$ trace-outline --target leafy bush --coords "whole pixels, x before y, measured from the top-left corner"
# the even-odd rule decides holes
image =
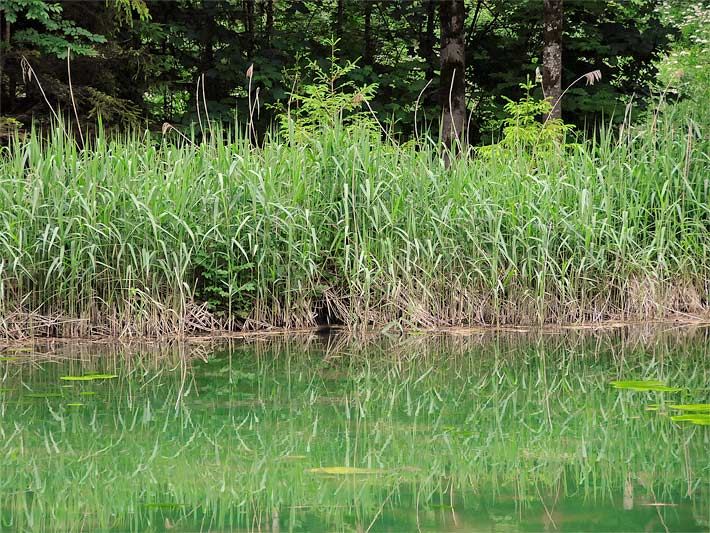
[[[552,104],[546,99],[538,99],[532,93],[535,85],[529,78],[526,82],[519,85],[525,92],[524,96],[516,102],[505,97],[506,103],[504,109],[508,117],[502,120],[503,132],[502,138],[498,143],[478,148],[478,152],[484,156],[499,155],[508,151],[527,152],[533,155],[545,154],[559,147],[564,146],[565,136],[573,130],[573,126],[565,123],[560,119],[552,119],[548,117],[552,109]]]
[[[376,83],[357,86],[354,81],[347,79],[350,74],[357,69],[357,62],[348,61],[341,65],[338,60],[337,40],[330,40],[331,52],[327,66],[323,67],[315,60],[310,61],[306,67],[311,81],[302,85],[299,91],[291,93],[287,109],[282,109],[279,118],[282,133],[291,140],[301,140],[314,134],[323,128],[331,128],[337,125],[343,125],[346,129],[365,128],[377,131],[377,123],[365,102],[374,97],[377,87]],[[295,74],[297,83],[300,78],[300,72]]]

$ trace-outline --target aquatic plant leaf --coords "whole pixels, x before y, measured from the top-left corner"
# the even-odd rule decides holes
[[[62,394],[57,392],[48,392],[46,393],[33,393],[25,394],[25,397],[32,398],[47,398],[62,397]]]
[[[670,408],[683,411],[706,412],[710,412],[710,404],[674,404],[669,406]]]
[[[73,402],[65,404],[67,405],[65,406],[69,407],[77,407],[82,406],[85,404],[78,402]]]
[[[683,390],[680,388],[667,386],[663,382],[655,380],[620,380],[610,382],[611,387],[618,389],[630,390],[638,392],[652,391],[655,392],[677,392]]]
[[[119,377],[114,374],[85,374],[87,375],[75,376],[61,376],[60,379],[66,381],[87,381],[100,380],[113,379]]]
[[[368,475],[385,473],[385,470],[362,468],[339,466],[334,466],[332,467],[324,467],[308,469],[307,472],[317,474],[340,475]]]
[[[689,414],[671,416],[671,420],[678,422],[683,422],[687,421],[697,425],[710,425],[710,414],[702,413],[695,413]]]

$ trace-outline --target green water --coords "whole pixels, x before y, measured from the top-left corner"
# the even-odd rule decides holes
[[[0,355],[0,529],[12,531],[455,531],[708,531],[710,523],[710,426],[670,418],[684,413],[671,405],[710,403],[710,329],[506,335],[348,339],[339,336],[184,344],[84,345],[80,344],[38,345],[29,350],[5,349]],[[624,380],[660,382],[673,391],[616,389],[609,382]]]

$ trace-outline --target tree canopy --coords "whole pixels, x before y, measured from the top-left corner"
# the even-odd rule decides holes
[[[124,127],[132,122],[158,129],[163,122],[188,125],[197,119],[197,101],[203,99],[211,120],[246,122],[252,114],[254,129],[261,135],[274,123],[274,116],[317,73],[331,70],[335,48],[335,64],[348,66],[336,82],[369,91],[367,102],[380,119],[405,137],[413,133],[416,104],[421,127],[437,127],[441,111],[441,30],[450,26],[446,4],[459,2],[420,0],[112,0],[100,2],[33,0],[4,0],[1,10],[2,59],[0,115],[27,123],[50,116],[39,88],[24,75],[22,57],[28,59],[50,102],[69,115],[72,95],[68,83],[67,54],[71,55],[72,85],[79,116],[87,122],[101,116],[104,123]],[[600,70],[601,81],[593,86],[575,86],[565,95],[564,120],[582,127],[623,115],[623,103],[633,96],[640,102],[648,92],[648,82],[655,74],[655,62],[668,48],[679,31],[660,0],[564,0],[562,88],[586,72]],[[524,97],[520,84],[542,67],[544,42],[544,0],[460,0],[465,12],[463,23],[466,71],[463,81],[468,138],[478,139],[498,129],[505,114],[505,100]],[[250,104],[249,83],[258,101]]]

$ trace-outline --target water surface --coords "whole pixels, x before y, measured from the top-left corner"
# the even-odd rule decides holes
[[[710,527],[710,426],[671,418],[685,413],[672,405],[710,403],[710,331],[698,327],[692,330],[640,331],[621,329],[612,332],[387,338],[349,340],[338,336],[182,344],[85,345],[73,343],[1,351],[0,360],[0,529],[12,531],[508,531],[707,531]],[[635,390],[610,386],[616,380],[656,381],[673,390]]]

